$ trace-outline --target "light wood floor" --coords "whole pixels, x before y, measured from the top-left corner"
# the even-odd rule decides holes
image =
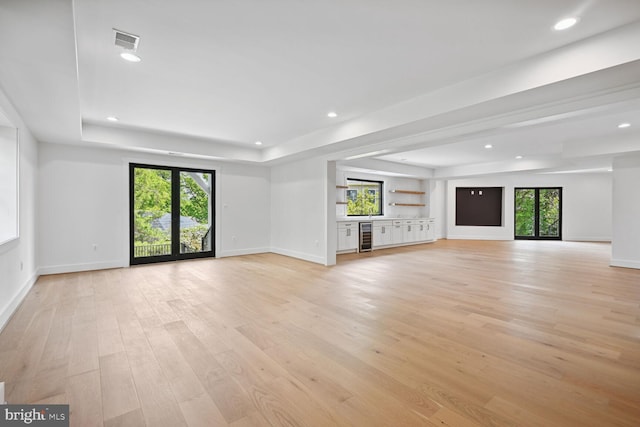
[[[434,244],[339,257],[337,266],[329,268],[272,254],[187,262],[42,277],[0,336],[0,379],[6,381],[9,403],[70,403],[72,425],[226,426],[297,425],[411,426],[640,426],[640,271],[608,267],[610,245],[597,243],[440,241]]]

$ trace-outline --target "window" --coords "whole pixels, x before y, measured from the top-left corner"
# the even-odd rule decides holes
[[[0,245],[19,237],[18,214],[18,162],[19,164],[18,150],[17,129],[0,125]]]
[[[215,215],[214,208],[215,171],[134,164],[130,164],[130,265],[137,264],[214,256],[214,223]]]
[[[553,188],[515,188],[514,191],[515,198],[514,202],[515,212],[515,239],[536,239],[561,240],[562,220],[562,188],[555,187]]]
[[[347,200],[347,216],[375,215],[376,216],[383,215],[383,202],[382,198],[383,190],[383,181],[377,181],[358,179],[352,179],[348,178],[347,183],[348,189],[346,190]]]

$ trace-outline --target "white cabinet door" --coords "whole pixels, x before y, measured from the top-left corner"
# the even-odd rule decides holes
[[[429,220],[425,219],[416,220],[418,224],[417,227],[417,241],[428,241],[433,240],[429,236],[429,232],[433,227]]]
[[[344,224],[338,224],[338,238],[337,251],[341,251],[352,250],[357,249],[358,245],[358,237],[357,228],[358,228],[356,223],[348,223]]]
[[[348,229],[349,233],[347,237],[347,245],[348,249],[357,249],[359,244],[359,235],[358,224],[356,224],[352,226],[352,227]]]
[[[402,244],[404,241],[404,228],[403,221],[395,220],[393,221],[392,238],[392,244]]]
[[[435,233],[435,223],[432,221],[428,221],[427,224],[427,229],[426,240],[430,241],[434,241],[436,240]]]
[[[376,225],[374,222],[373,233],[373,246],[376,247],[389,245],[393,243],[392,234],[392,226],[388,224],[382,225]]]
[[[403,243],[410,243],[414,242],[418,240],[418,226],[417,221],[411,220],[405,220],[404,222],[403,231],[404,235],[403,236]]]

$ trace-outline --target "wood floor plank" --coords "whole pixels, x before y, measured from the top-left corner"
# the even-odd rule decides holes
[[[123,414],[104,421],[104,427],[140,427],[147,426],[146,422],[145,422],[142,410],[139,408]]]
[[[183,401],[179,404],[181,412],[189,427],[198,427],[221,426],[227,425],[225,419],[207,393],[203,393],[199,395]]]
[[[96,370],[69,377],[67,384],[67,391],[70,414],[70,425],[81,427],[98,427],[103,425],[103,420],[100,377],[100,372]]]
[[[233,380],[201,342],[196,338],[182,321],[177,321],[166,325],[167,330],[189,364],[198,377],[202,385],[212,399],[228,424],[247,416],[254,409],[245,391]]]
[[[52,307],[35,312],[29,325],[26,329],[16,348],[17,352],[11,360],[10,365],[3,370],[7,380],[15,380],[17,381],[35,377],[40,370],[39,361],[41,359],[55,311]]]
[[[62,366],[48,371],[42,371],[35,376],[18,380],[14,380],[6,384],[7,390],[6,398],[9,403],[19,404],[32,402],[45,401],[49,399],[66,393],[67,373],[66,366]]]
[[[98,347],[97,330],[95,321],[87,320],[72,324],[72,328],[69,347],[68,371],[70,376],[95,370],[99,368],[99,354]]]
[[[131,370],[137,393],[146,423],[151,426],[158,426],[177,427],[186,425],[177,402],[173,394],[172,390],[159,365],[155,360],[148,360],[143,363],[131,363]]]
[[[140,404],[137,394],[129,363],[125,352],[121,352],[100,357],[100,376],[103,407],[103,412],[105,421],[124,415],[135,410],[140,409]]]
[[[148,337],[156,359],[160,365],[169,383],[177,402],[184,402],[202,395],[205,391],[197,376],[183,356],[181,352],[164,328],[155,328],[147,332]]]
[[[206,387],[208,393],[227,422],[231,423],[245,417],[251,412],[256,410],[246,392],[229,376],[226,376],[213,382],[209,382]]]

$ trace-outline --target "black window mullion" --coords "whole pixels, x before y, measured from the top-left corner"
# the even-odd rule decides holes
[[[539,231],[540,223],[540,189],[536,187],[535,191],[534,202],[534,220],[535,218],[534,227],[534,235],[535,239],[540,237]]]
[[[180,171],[176,169],[172,169],[171,174],[172,178],[171,185],[172,189],[171,200],[172,217],[171,238],[172,256],[176,256],[180,254],[180,177]]]

